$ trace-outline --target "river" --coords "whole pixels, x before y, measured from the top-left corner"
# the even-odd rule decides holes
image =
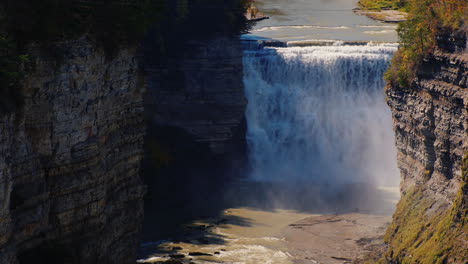
[[[356,6],[354,0],[257,0],[256,5],[271,18],[257,23],[250,34],[242,36],[242,40],[274,39],[288,43],[288,47],[279,48],[250,45],[244,52],[244,75],[245,95],[248,101],[246,114],[247,126],[247,138],[250,166],[246,179],[227,187],[221,200],[234,201],[234,207],[225,209],[219,216],[199,220],[188,225],[176,236],[161,241],[144,243],[141,248],[144,253],[139,263],[157,263],[163,261],[174,263],[288,264],[317,263],[329,264],[348,263],[363,257],[382,243],[382,235],[389,221],[398,197],[399,174],[397,169],[391,115],[384,98],[384,73],[397,49],[395,25],[385,24],[354,14],[352,9]],[[297,47],[292,44],[311,42],[333,41],[323,45]],[[360,45],[347,45],[342,41],[359,41]]]
[[[286,41],[323,40],[364,41],[397,42],[396,25],[382,23],[368,18],[364,16],[355,15],[352,10],[357,7],[356,0],[258,0],[254,2],[270,19],[264,20],[257,23],[250,34],[243,37],[263,37]]]

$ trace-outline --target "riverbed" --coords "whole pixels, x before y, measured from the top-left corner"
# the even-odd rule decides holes
[[[391,215],[356,209],[350,213],[320,215],[282,209],[263,210],[243,207],[226,209],[220,217],[198,221],[184,227],[185,233],[182,239],[175,237],[170,240],[143,244],[142,248],[151,253],[137,263],[171,263],[175,264],[190,263],[200,264],[219,263],[244,264],[299,264],[318,263],[327,264],[352,263],[383,247],[383,234],[391,219]],[[394,196],[395,202],[398,196],[398,190],[385,190]]]
[[[289,187],[285,184],[264,184],[243,181],[229,188],[224,199],[231,200],[237,197],[238,207],[225,209],[219,215],[212,217],[201,217],[197,220],[179,227],[178,231],[160,241],[147,241],[142,244],[139,263],[205,264],[214,263],[241,264],[298,264],[319,263],[328,264],[347,263],[364,258],[369,254],[380,250],[383,246],[382,239],[384,231],[391,220],[391,215],[399,196],[398,188],[375,188],[363,185],[351,185],[343,186],[340,199],[326,199],[319,191],[327,187],[309,185],[301,187]],[[366,194],[366,199],[357,194]]]

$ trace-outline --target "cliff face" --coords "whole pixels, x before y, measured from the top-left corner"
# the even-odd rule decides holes
[[[245,156],[245,120],[244,115],[247,102],[244,96],[243,81],[242,51],[239,35],[242,29],[237,26],[243,24],[243,10],[228,6],[242,2],[237,0],[221,1],[203,1],[195,0],[187,2],[187,11],[184,17],[168,22],[168,26],[152,32],[144,43],[145,51],[145,70],[148,74],[148,91],[145,100],[145,108],[149,122],[149,129],[146,139],[144,168],[143,173],[148,189],[145,206],[144,240],[153,241],[167,238],[170,234],[171,227],[175,228],[201,215],[206,216],[219,213],[222,208],[215,205],[222,199],[227,183],[241,171]],[[165,219],[159,214],[164,211]]]
[[[203,39],[192,39],[182,44],[176,57],[171,59],[163,68],[151,67],[149,70],[151,78],[148,103],[150,110],[153,125],[180,128],[190,135],[198,142],[205,142],[214,153],[224,153],[230,151],[230,142],[233,138],[236,131],[242,124],[246,105],[243,88],[242,65],[242,52],[238,36],[221,35]]]
[[[218,1],[214,0],[196,0],[190,1],[180,0],[171,2],[168,6],[178,10],[174,16],[168,18],[161,27],[156,28],[145,41],[145,68],[149,76],[148,94],[146,104],[151,122],[154,127],[175,129],[189,137],[196,143],[200,143],[208,148],[214,155],[230,153],[234,147],[232,141],[243,124],[244,112],[246,105],[243,88],[242,53],[239,35],[248,28],[245,16],[245,1],[241,0]],[[176,141],[175,138],[163,138],[159,137],[159,141]]]
[[[429,58],[423,62],[412,85],[406,88],[396,86],[387,88],[387,101],[393,115],[399,166],[401,173],[401,180],[402,199],[398,205],[394,220],[387,233],[387,240],[391,247],[386,259],[393,263],[465,263],[468,257],[468,227],[466,215],[467,205],[466,177],[462,176],[462,160],[468,149],[468,111],[468,60],[467,39],[465,31],[454,34],[448,33],[439,37],[438,47]]]
[[[111,61],[107,61],[103,52],[84,38],[76,41],[70,41],[59,44],[60,48],[66,51],[59,65],[38,53],[35,60],[35,70],[24,80],[22,93],[23,103],[17,112],[0,116],[0,263],[134,263],[138,234],[142,220],[144,187],[139,176],[140,161],[143,155],[143,140],[144,132],[142,95],[145,88],[139,77],[136,52],[132,50],[121,50]]]
[[[447,203],[451,201],[458,190],[461,179],[461,162],[468,145],[466,141],[468,93],[467,87],[468,83],[468,77],[466,73],[468,68],[468,53],[464,51],[449,53],[439,49],[433,53],[430,59],[424,62],[418,74],[418,79],[411,88],[393,87],[387,90],[387,100],[393,114],[399,165],[402,173],[402,189],[404,193],[412,186],[423,183],[431,186],[434,194],[439,196],[438,201]]]

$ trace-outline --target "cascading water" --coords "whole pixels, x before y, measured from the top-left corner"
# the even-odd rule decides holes
[[[389,64],[390,60],[397,48],[396,44],[369,44],[365,46],[328,46],[273,48],[246,50],[244,57],[244,80],[248,105],[246,115],[248,128],[247,137],[250,159],[252,167],[251,178],[262,181],[307,181],[330,184],[337,183],[358,183],[363,182],[389,186],[398,183],[398,171],[396,167],[396,154],[393,137],[391,115],[384,99],[384,82],[383,75]]]

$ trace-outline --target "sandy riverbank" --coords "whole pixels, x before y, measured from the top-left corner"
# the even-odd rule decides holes
[[[391,220],[391,216],[380,216],[365,214],[355,213],[353,214],[312,216],[297,222],[288,226],[285,231],[285,238],[288,243],[289,252],[295,259],[294,263],[300,264],[317,263],[327,264],[356,263],[360,260],[365,258],[370,254],[379,254],[384,247],[383,240],[384,232]]]
[[[407,15],[407,13],[396,10],[387,10],[377,11],[363,10],[359,8],[357,8],[353,10],[357,15],[361,15],[366,16],[372,19],[386,23],[398,23],[407,20],[408,13]]]

